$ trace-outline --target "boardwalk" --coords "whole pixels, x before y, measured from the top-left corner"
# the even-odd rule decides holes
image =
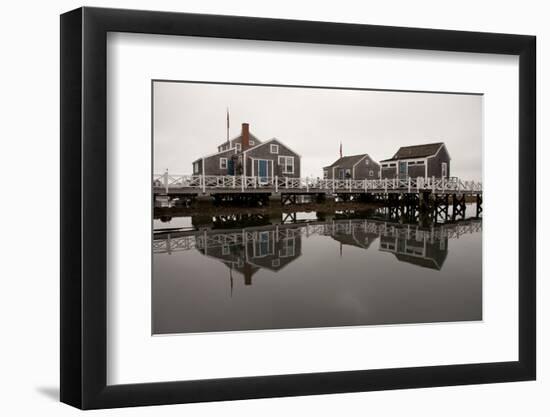
[[[155,195],[169,195],[174,196],[187,195],[235,193],[304,194],[384,194],[429,193],[437,195],[449,194],[482,195],[482,186],[481,182],[462,180],[456,177],[446,178],[424,177],[397,179],[357,180],[349,179],[329,179],[274,177],[179,175],[175,175],[167,173],[153,175],[153,191]]]

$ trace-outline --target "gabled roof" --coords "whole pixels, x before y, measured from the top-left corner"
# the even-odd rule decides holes
[[[251,133],[249,133],[249,139],[252,140],[253,140],[258,143],[262,143],[262,141],[256,137],[256,136]],[[238,140],[241,140],[242,143],[242,133],[230,139],[229,142],[231,143]],[[224,141],[224,142],[217,146],[218,148],[222,146],[227,145],[227,140]]]
[[[284,143],[278,139],[274,137],[264,142],[249,148],[241,152],[241,153],[245,153],[260,147],[268,144],[272,142],[276,142],[281,145],[296,155],[296,156],[301,157],[301,155],[292,149]]]
[[[325,168],[329,168],[337,166],[343,167],[347,167],[351,168],[358,162],[366,156],[368,156],[368,154],[362,154],[358,155],[346,156],[340,158],[330,165],[323,167]]]
[[[428,157],[436,154],[439,150],[445,144],[442,142],[436,142],[438,143],[433,143],[417,145],[401,147],[399,149],[393,157],[391,158],[380,161],[381,162],[391,161],[396,160],[402,159],[421,158]]]

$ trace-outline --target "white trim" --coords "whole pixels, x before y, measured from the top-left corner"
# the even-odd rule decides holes
[[[295,172],[295,165],[294,156],[279,155],[277,160],[278,164],[283,166],[283,174],[294,174]],[[281,158],[289,159],[292,160],[292,171],[290,172],[289,173],[286,169],[287,165],[286,160],[284,164],[281,163]]]
[[[242,144],[240,143],[235,143],[234,150],[235,148],[236,152],[240,152],[242,149]]]
[[[227,150],[214,153],[205,155],[202,157],[192,162],[200,161],[202,159],[208,158],[220,155],[220,154],[228,152],[233,151],[233,155],[237,153],[235,149],[233,148],[229,148],[231,149],[227,149]]]
[[[228,165],[228,158],[222,157],[220,157],[219,160],[219,169],[227,169]],[[226,166],[223,166],[224,165]]]
[[[279,145],[277,144],[270,144],[270,153],[273,154],[279,154]],[[275,147],[275,152],[274,150]]]
[[[441,150],[441,149],[445,148],[447,154],[449,158],[449,162],[451,159],[451,157],[445,144],[446,143],[442,143],[441,145],[435,153],[430,156],[426,157],[426,159],[431,158],[433,158],[437,156],[437,155]]]

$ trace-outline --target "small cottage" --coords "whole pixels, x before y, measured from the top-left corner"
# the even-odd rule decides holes
[[[340,158],[330,165],[323,168],[323,179],[356,179],[360,180],[365,179],[377,179],[380,175],[380,165],[367,154],[362,154],[358,155],[346,156]]]
[[[243,123],[240,135],[218,146],[218,153],[207,155],[193,162],[193,175],[213,175],[217,176],[234,175],[242,175],[259,177],[260,183],[276,176],[283,177],[300,177],[300,155],[276,138],[271,139],[264,142],[250,133],[249,123]]]
[[[444,142],[426,144],[402,147],[391,158],[380,161],[381,165],[381,174],[380,178],[405,178],[410,177],[414,178],[419,177],[440,177],[449,178],[450,172],[450,155]]]

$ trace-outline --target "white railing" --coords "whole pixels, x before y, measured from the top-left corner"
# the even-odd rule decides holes
[[[475,181],[467,181],[454,177],[449,178],[433,177],[401,178],[364,180],[344,179],[297,178],[289,177],[229,176],[191,175],[175,175],[167,173],[153,175],[153,186],[162,189],[167,193],[171,190],[180,189],[191,189],[205,192],[212,189],[229,190],[238,190],[267,189],[277,191],[296,191],[355,192],[413,192],[430,191],[434,193],[482,193],[482,183]]]

